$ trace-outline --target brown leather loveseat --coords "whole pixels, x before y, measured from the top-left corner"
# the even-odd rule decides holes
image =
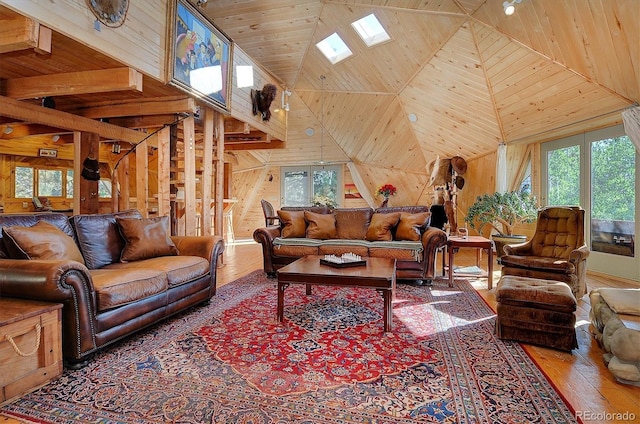
[[[431,214],[428,206],[405,206],[403,207],[363,208],[290,207],[277,210],[280,224],[256,229],[253,235],[254,240],[262,244],[264,271],[270,276],[275,276],[277,270],[303,256],[333,254],[338,256],[348,252],[354,253],[363,257],[387,257],[397,259],[396,275],[398,279],[415,281],[419,284],[428,283],[434,278],[435,266],[435,255],[438,248],[446,244],[446,234],[440,229],[429,226]]]
[[[144,219],[137,210],[131,210],[118,213],[94,215],[77,215],[70,218],[61,213],[0,214],[0,292],[3,296],[62,303],[62,330],[63,354],[67,367],[78,368],[86,364],[91,355],[100,349],[139,330],[190,307],[207,301],[216,293],[216,273],[218,256],[224,251],[224,242],[220,236],[189,237],[169,236],[168,217]]]

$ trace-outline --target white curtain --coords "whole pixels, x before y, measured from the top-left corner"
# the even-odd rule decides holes
[[[503,193],[507,192],[507,145],[504,143],[500,143],[498,147],[497,153],[496,172],[496,192]]]
[[[640,106],[635,106],[622,112],[622,116],[623,120],[625,133],[631,138],[635,146],[636,151],[640,152]]]

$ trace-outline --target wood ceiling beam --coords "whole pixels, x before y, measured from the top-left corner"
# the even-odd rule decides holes
[[[92,106],[75,111],[79,115],[88,118],[109,118],[118,117],[141,116],[164,114],[187,113],[192,114],[197,112],[198,108],[193,98],[171,99],[155,98],[153,99],[138,99],[134,101],[108,105]]]
[[[148,135],[139,131],[129,129],[64,112],[27,103],[6,97],[0,95],[0,114],[15,119],[63,129],[71,131],[76,131],[96,133],[105,138],[109,139],[126,141],[133,143],[138,143]]]
[[[7,20],[2,20],[0,26],[0,53],[3,53],[34,48],[36,52],[44,54],[51,53],[51,48],[52,32],[50,28],[46,27],[31,19],[24,17],[16,17],[18,18]]]
[[[284,141],[272,139],[270,142],[249,142],[225,141],[225,151],[237,151],[254,150],[277,149],[281,149],[286,148],[286,144]]]
[[[163,114],[161,115],[141,116],[110,118],[109,123],[123,127],[132,128],[155,128],[170,124],[177,120],[180,117],[176,114]]]
[[[133,91],[142,92],[143,78],[141,73],[132,68],[125,67],[121,68],[64,73],[11,79],[6,81],[6,96],[15,99],[26,99],[53,96],[71,95],[123,91]]]

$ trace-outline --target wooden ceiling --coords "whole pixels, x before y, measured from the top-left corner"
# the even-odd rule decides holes
[[[620,121],[619,110],[640,101],[640,3],[636,0],[522,0],[513,16],[504,16],[501,0],[210,0],[200,9],[256,62],[292,92],[287,120],[287,148],[242,152],[250,166],[329,162],[349,162],[370,170],[380,169],[411,174],[426,175],[427,164],[435,158],[459,155],[469,159],[495,151],[500,142],[515,143],[538,141]],[[74,93],[56,97],[57,108],[83,116],[83,105],[144,104],[144,117],[123,109],[121,120],[168,120],[165,107],[159,118],[153,113],[154,102],[183,98],[183,94],[63,35],[52,32],[53,53],[45,60],[35,51],[0,52],[0,81],[81,71],[120,70],[142,79],[143,92],[133,83],[129,89],[99,93]],[[392,40],[369,49],[351,28],[351,22],[373,12],[391,36]],[[355,55],[333,66],[320,53],[314,44],[337,31]],[[0,7],[0,21],[12,19],[16,14]],[[55,86],[50,85],[48,95],[56,95]],[[312,136],[307,135],[307,128],[315,130]]]
[[[319,157],[318,139],[304,136],[305,127],[320,128],[322,95],[320,75],[326,75],[324,95],[324,160],[345,161],[414,173],[425,173],[425,165],[435,157],[461,156],[471,158],[495,151],[499,143],[536,141],[620,120],[618,111],[640,100],[640,4],[635,0],[522,0],[513,16],[504,15],[501,0],[254,0],[217,0],[206,3],[204,12],[255,60],[265,66],[292,91],[287,150],[262,152],[261,160],[279,164]],[[374,12],[393,40],[368,49],[351,28],[351,22]],[[336,31],[355,54],[333,66],[320,53],[314,44]],[[409,121],[409,114],[416,114],[416,122]]]

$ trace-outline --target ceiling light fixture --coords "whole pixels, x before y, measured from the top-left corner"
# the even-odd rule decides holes
[[[58,142],[56,141],[60,140],[60,135],[56,134],[54,135],[53,135],[51,139],[52,139],[53,142]]]
[[[512,0],[510,1],[504,1],[503,6],[505,15],[509,16],[514,14],[515,10],[515,4],[518,4],[522,2],[522,0]]]
[[[7,135],[12,133],[14,129],[13,128],[11,125],[8,125],[4,128],[3,133]]]

